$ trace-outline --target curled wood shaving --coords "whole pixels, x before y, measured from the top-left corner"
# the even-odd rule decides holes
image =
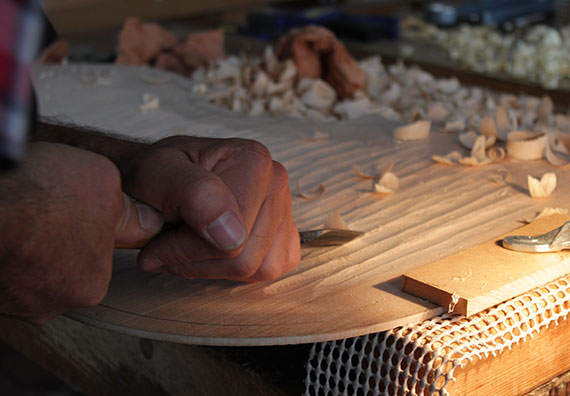
[[[392,162],[385,170],[382,175],[378,183],[374,183],[374,192],[378,194],[385,194],[385,195],[394,193],[398,190],[399,186],[399,178],[394,174],[390,171],[393,167],[394,163]]]
[[[536,220],[541,218],[546,217],[557,214],[566,215],[568,215],[568,209],[563,208],[559,208],[545,207],[535,218],[530,220],[524,218],[524,222],[529,223]]]
[[[344,220],[341,216],[339,212],[333,212],[326,217],[324,223],[324,228],[332,229],[349,230],[351,229]]]
[[[566,133],[559,131],[551,131],[549,134],[550,143],[552,148],[553,149],[562,153],[566,154],[570,154],[570,133]]]
[[[376,179],[380,177],[376,175],[367,174],[363,173],[357,165],[353,165],[353,170],[356,175],[360,178],[365,179]]]
[[[399,186],[399,178],[391,172],[388,172],[381,178],[379,182],[374,185],[374,192],[380,194],[392,194],[396,192]]]
[[[538,133],[527,131],[513,131],[508,134],[507,141],[507,154],[512,157],[521,160],[535,160],[543,157],[547,143],[547,136],[543,133]]]
[[[552,165],[558,167],[563,167],[569,164],[570,162],[568,159],[561,157],[565,155],[563,154],[562,154],[558,157],[554,152],[551,147],[550,141],[549,140],[549,144],[546,144],[545,153],[545,157],[548,162]]]
[[[462,156],[459,152],[455,151],[453,151],[443,156],[433,155],[432,158],[435,162],[442,164],[449,165],[455,165],[459,162],[458,161]]]
[[[297,192],[299,197],[304,199],[307,200],[314,200],[319,198],[324,194],[325,190],[325,186],[322,184],[319,185],[316,190],[311,193],[304,193],[300,188],[300,186],[298,182],[296,185],[296,190]]]
[[[451,297],[451,301],[448,307],[448,313],[452,313],[454,311],[455,307],[459,301],[460,299],[460,298],[457,294],[457,292],[454,292]]]
[[[506,140],[506,136],[510,128],[509,117],[506,108],[502,106],[497,106],[495,114],[495,118],[497,130],[497,135],[500,140]]]
[[[442,130],[443,133],[455,133],[463,130],[467,127],[466,126],[465,122],[461,120],[456,120],[454,121],[450,121],[445,124],[443,129]]]
[[[303,137],[304,141],[309,142],[319,142],[328,140],[331,136],[327,133],[320,131],[316,130],[318,131],[315,131],[312,137]]]
[[[534,198],[546,198],[550,196],[556,187],[557,181],[556,174],[551,172],[547,172],[541,177],[540,181],[537,179],[529,175],[527,177],[530,196]]]
[[[550,119],[553,113],[553,103],[552,99],[548,96],[544,96],[540,102],[540,103],[537,109],[537,117],[539,122],[547,123]]]
[[[427,121],[418,121],[411,124],[406,125],[399,127],[395,129],[393,134],[394,138],[401,140],[418,140],[427,139],[429,135],[431,126],[431,121]]]
[[[432,121],[437,122],[442,122],[449,116],[450,112],[450,110],[440,103],[435,103],[429,108],[425,118]]]
[[[478,135],[475,131],[471,130],[460,134],[458,138],[459,138],[460,143],[465,147],[469,149],[471,149],[473,146]]]
[[[474,146],[478,139],[483,138],[482,140],[486,149],[490,147],[496,142],[496,137],[494,136],[479,135],[474,131],[469,131],[459,135],[459,140],[465,147],[472,150]]]
[[[495,162],[504,159],[506,156],[506,152],[504,148],[502,147],[492,147],[487,150],[487,155],[491,161]]]
[[[492,136],[497,137],[498,135],[497,128],[495,122],[492,117],[487,116],[482,119],[481,124],[481,134],[487,136]]]
[[[475,141],[471,150],[471,157],[475,158],[480,163],[484,162],[489,161],[486,152],[486,147],[487,137],[481,134]],[[495,138],[491,137],[493,140],[493,144]]]
[[[144,114],[145,114],[151,111],[159,108],[160,104],[159,98],[155,95],[150,93],[144,93],[142,97],[142,103],[140,106],[140,111]]]
[[[463,157],[458,160],[459,163],[466,166],[481,166],[487,164],[491,162],[492,161],[488,158],[485,160],[480,160],[474,157]]]

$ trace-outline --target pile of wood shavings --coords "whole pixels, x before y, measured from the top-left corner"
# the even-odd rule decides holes
[[[413,17],[409,17],[403,20],[401,25],[404,38],[435,44],[444,50],[451,59],[477,72],[504,73],[513,77],[536,82],[547,88],[557,88],[563,80],[570,81],[570,59],[568,55],[570,48],[570,26],[566,26],[559,29],[544,25],[537,25],[515,33],[503,34],[492,26],[473,26],[465,24],[453,29],[442,29]]]
[[[462,86],[456,78],[440,79],[416,67],[407,67],[402,64],[384,66],[378,56],[365,59],[359,63],[366,75],[366,91],[358,91],[352,99],[341,99],[330,85],[321,79],[299,78],[294,60],[278,61],[271,47],[267,47],[262,57],[230,56],[207,68],[201,68],[194,72],[191,78],[194,83],[194,92],[202,94],[211,102],[236,111],[254,116],[269,115],[332,121],[342,119],[352,119],[370,115],[379,115],[390,120],[407,123],[423,120],[432,121],[433,129],[448,133],[456,133],[479,128],[485,117],[494,116],[499,106],[503,108],[513,129],[535,130],[539,127],[554,128],[563,131],[570,131],[570,118],[568,114],[552,114],[547,107],[553,103],[548,99],[497,93],[477,87]],[[544,109],[549,115],[543,118]]]

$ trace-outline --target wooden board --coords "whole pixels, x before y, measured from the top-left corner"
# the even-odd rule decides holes
[[[530,339],[515,345],[510,349],[506,349],[499,355],[481,359],[476,359],[462,367],[458,367],[454,373],[455,381],[449,383],[447,389],[449,395],[474,396],[490,395],[511,396],[523,395],[556,376],[568,371],[570,364],[570,322],[567,318],[560,321],[557,325],[542,329]],[[562,396],[553,389],[551,393],[545,392],[541,394]]]
[[[554,215],[545,217],[508,234],[403,274],[402,279],[402,287],[404,291],[436,303],[453,312],[467,316],[477,313],[532,289],[570,272],[570,251],[547,253],[527,253],[517,252],[503,248],[499,242],[507,235],[538,235],[552,230],[570,220],[570,216]]]
[[[544,161],[520,162],[507,161],[477,168],[449,167],[433,163],[430,156],[462,149],[455,136],[435,133],[426,141],[397,142],[392,139],[394,124],[375,116],[344,122],[317,123],[313,121],[263,117],[253,118],[216,107],[192,92],[192,84],[187,80],[173,75],[167,84],[150,86],[140,78],[143,69],[111,66],[68,65],[63,67],[41,67],[35,74],[41,113],[77,123],[120,132],[130,136],[155,140],[175,133],[217,137],[230,136],[257,139],[268,146],[274,158],[283,163],[289,172],[291,190],[299,182],[302,189],[308,191],[323,183],[327,192],[317,201],[307,201],[293,196],[293,214],[300,229],[309,229],[321,225],[325,215],[339,210],[351,228],[367,232],[362,237],[342,247],[303,250],[301,264],[297,269],[273,282],[250,285],[224,281],[185,280],[165,274],[157,275],[140,272],[135,263],[136,251],[118,251],[115,258],[115,269],[108,294],[100,306],[68,313],[70,317],[105,328],[146,337],[186,343],[221,345],[268,345],[312,342],[344,338],[389,329],[408,323],[416,322],[442,312],[439,306],[401,291],[400,278],[403,273],[498,237],[519,227],[523,218],[532,218],[546,206],[569,208],[570,172],[554,169]],[[393,171],[400,179],[400,190],[394,195],[378,199],[362,193],[372,190],[372,181],[358,179],[351,170],[354,163],[367,173],[394,161]],[[558,176],[558,188],[548,200],[533,200],[526,191],[527,175],[539,176],[553,170]],[[160,109],[144,115],[138,110],[144,92],[155,93],[161,100]],[[312,143],[303,140],[317,130],[331,134],[330,140]],[[510,172],[514,182],[500,185],[493,183],[490,178],[504,171]],[[104,76],[111,85],[87,83],[94,75]]]
[[[42,327],[0,317],[0,339],[61,378],[78,391],[88,395],[129,396],[154,396],[159,395],[180,396],[225,395],[230,388],[232,396],[298,396],[304,393],[305,366],[311,345],[242,348],[206,347],[175,344],[123,335],[88,326],[62,317]],[[490,395],[519,396],[570,368],[570,320],[564,319],[555,326],[544,328],[531,339],[505,350],[499,355],[476,360],[454,370],[455,380],[447,385],[448,395],[475,396]],[[561,389],[566,389],[568,379],[568,375],[554,380],[527,396],[569,396]],[[377,368],[390,370],[390,364]]]

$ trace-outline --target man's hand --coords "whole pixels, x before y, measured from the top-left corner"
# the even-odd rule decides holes
[[[116,242],[129,244],[150,238],[160,230],[163,221],[161,215],[153,209],[140,203],[135,203],[122,192],[119,171],[108,159],[96,154],[59,144],[36,143],[31,146],[22,168],[8,173],[0,174],[0,271],[0,313],[18,316],[37,323],[43,323],[72,308],[95,305],[100,302],[106,293],[111,276],[113,249]]]
[[[152,206],[161,212],[171,227],[153,239],[140,253],[138,261],[141,268],[148,271],[166,271],[188,278],[220,278],[250,282],[271,280],[294,268],[300,262],[300,249],[298,232],[292,216],[287,172],[282,165],[272,160],[268,150],[258,142],[240,139],[212,139],[188,137],[170,137],[140,150],[122,169],[124,188],[131,196]]]

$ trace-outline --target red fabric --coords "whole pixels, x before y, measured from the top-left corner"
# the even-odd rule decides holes
[[[42,29],[42,22],[41,9],[37,1],[31,0],[0,0],[0,158],[1,162],[18,162],[23,154],[30,123],[32,105],[31,84],[27,68],[32,61],[30,57],[37,52],[40,40],[39,33]]]

